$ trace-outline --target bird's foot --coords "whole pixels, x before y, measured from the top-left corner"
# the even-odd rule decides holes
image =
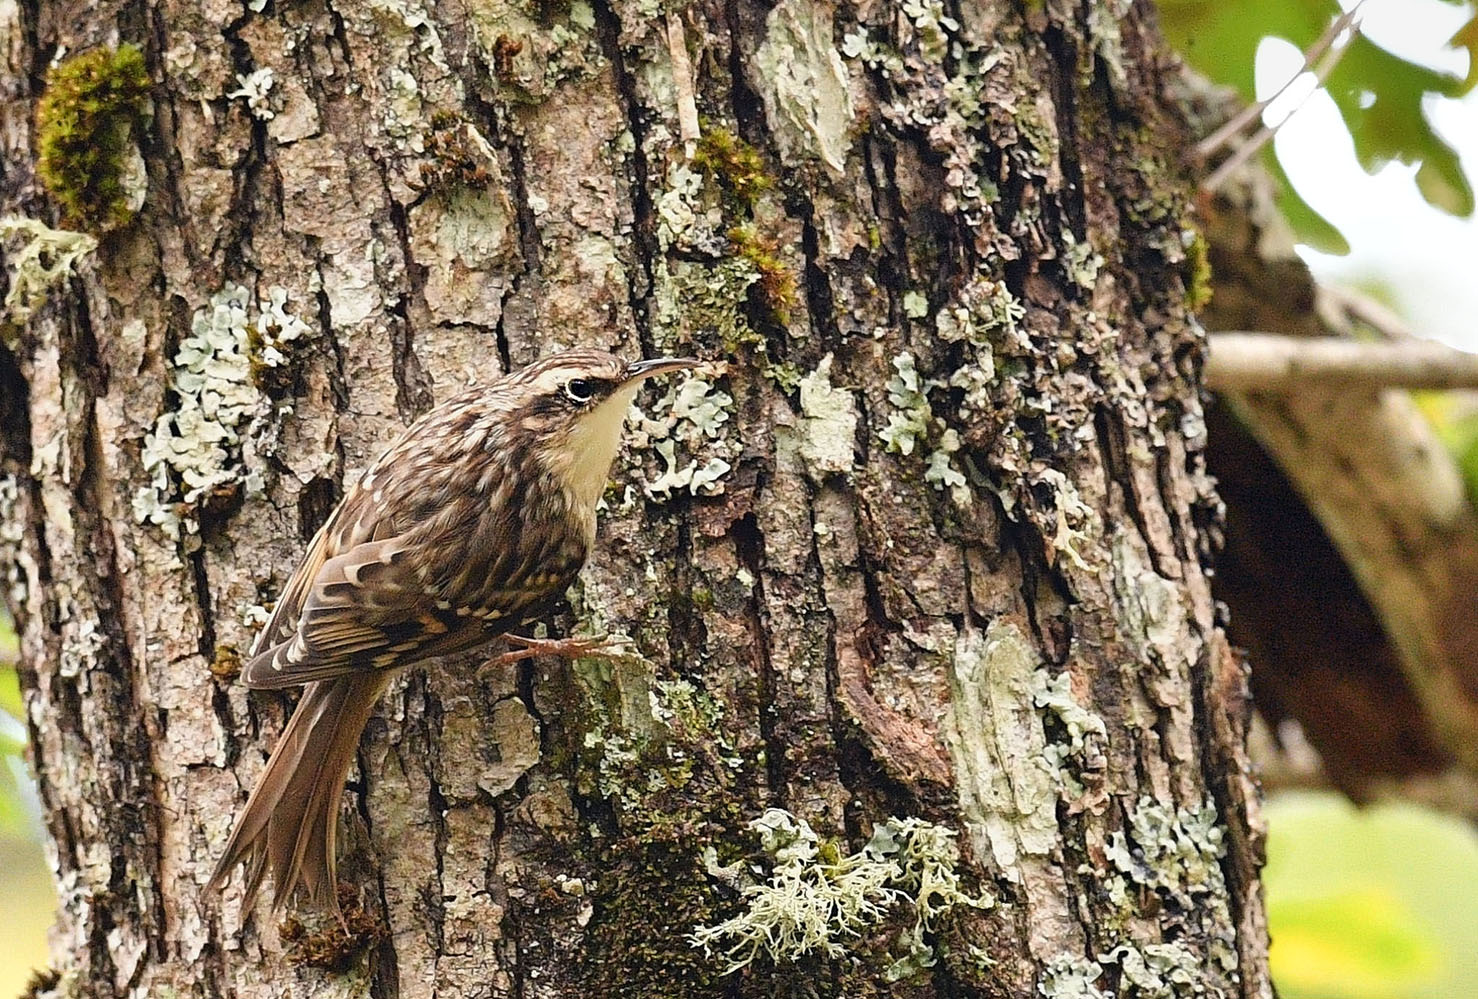
[[[604,636],[588,638],[534,638],[507,633],[504,638],[511,645],[516,647],[492,659],[487,666],[506,666],[532,657],[546,656],[566,659],[593,658],[611,661],[620,661],[630,658],[630,653],[623,654],[615,651],[633,644],[631,638]]]

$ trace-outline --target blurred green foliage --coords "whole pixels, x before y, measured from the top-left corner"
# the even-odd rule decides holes
[[[1268,802],[1268,863],[1264,873],[1272,938],[1270,957],[1274,979],[1283,999],[1443,999],[1478,995],[1478,877],[1478,833],[1460,820],[1402,803],[1359,809],[1334,793],[1300,793],[1280,796]]]
[[[1469,216],[1474,210],[1474,192],[1454,149],[1433,130],[1423,103],[1432,97],[1458,98],[1478,84],[1478,0],[1440,0],[1450,5],[1468,8],[1474,15],[1448,44],[1469,52],[1470,66],[1467,76],[1457,76],[1404,60],[1362,36],[1354,38],[1325,85],[1349,130],[1360,165],[1371,174],[1393,160],[1417,166],[1416,183],[1423,197],[1434,206],[1454,215]],[[1160,0],[1162,25],[1172,43],[1197,70],[1215,82],[1233,87],[1247,103],[1255,100],[1254,74],[1256,49],[1265,36],[1284,39],[1306,53],[1343,10],[1334,0]],[[1345,253],[1349,247],[1343,236],[1293,190],[1270,143],[1264,155],[1280,189],[1281,207],[1301,240],[1324,252]]]
[[[18,995],[34,969],[45,967],[47,960],[46,931],[51,922],[56,896],[42,851],[41,834],[25,784],[23,710],[15,666],[17,650],[16,638],[7,615],[0,609],[0,911],[6,914],[5,944],[0,947],[0,996]]]
[[[21,695],[15,666],[17,651],[16,637],[7,615],[0,611],[0,837],[16,837],[31,833],[33,821],[26,808],[22,792],[23,758],[25,733]]]

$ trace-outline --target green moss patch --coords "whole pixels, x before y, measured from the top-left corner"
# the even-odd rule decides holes
[[[58,205],[67,224],[92,231],[105,231],[125,225],[133,215],[126,196],[124,176],[126,160],[135,132],[145,118],[150,82],[142,51],[134,44],[125,44],[115,49],[98,48],[70,57],[52,68],[47,75],[46,87],[35,114],[38,153],[37,176]]]

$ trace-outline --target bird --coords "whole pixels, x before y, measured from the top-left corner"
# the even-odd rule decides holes
[[[646,378],[699,366],[690,358],[659,357],[629,363],[603,350],[579,349],[552,354],[482,386],[464,391],[420,416],[372,463],[316,532],[249,653],[240,676],[246,688],[306,687],[226,842],[206,890],[221,891],[238,865],[247,865],[242,910],[248,911],[269,869],[273,879],[272,910],[279,911],[299,887],[337,912],[336,831],[342,790],[362,732],[391,678],[412,663],[482,646],[501,636],[519,647],[499,658],[505,662],[545,654],[569,657],[603,652],[600,639],[533,639],[512,635],[511,630],[550,611],[574,580],[596,541],[596,514],[635,394]]]

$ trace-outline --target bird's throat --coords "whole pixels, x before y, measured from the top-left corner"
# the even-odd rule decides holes
[[[611,466],[619,449],[625,420],[640,383],[634,382],[620,387],[598,405],[578,420],[553,462],[555,474],[559,476],[572,506],[578,512],[591,517],[609,478]]]

